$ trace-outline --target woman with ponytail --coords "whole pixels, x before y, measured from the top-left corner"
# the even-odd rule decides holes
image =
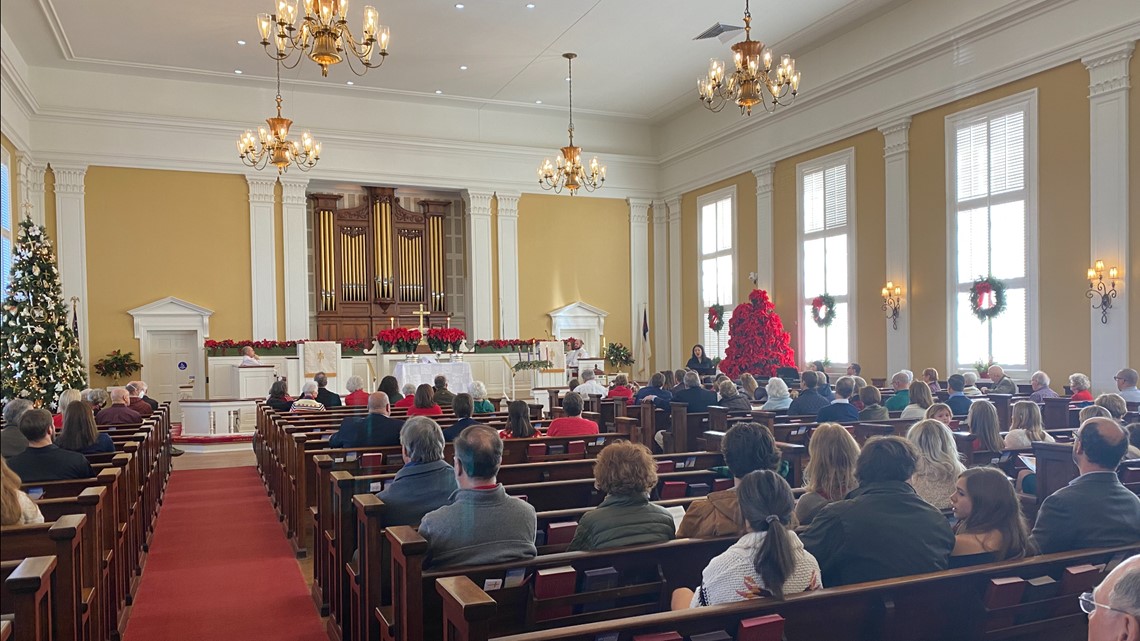
[[[771,470],[758,470],[745,475],[737,488],[740,510],[747,524],[748,532],[726,551],[713,559],[703,571],[702,582],[696,591],[681,587],[673,593],[672,606],[674,610],[727,603],[762,597],[783,599],[785,595],[822,588],[821,575],[817,561],[804,547],[792,529],[793,513],[795,502],[791,489],[783,478]]]

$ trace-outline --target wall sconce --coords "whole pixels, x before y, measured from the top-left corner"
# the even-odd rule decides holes
[[[1107,324],[1107,312],[1112,306],[1111,299],[1116,298],[1117,294],[1115,287],[1115,281],[1119,276],[1117,267],[1112,267],[1108,270],[1109,282],[1106,286],[1104,279],[1104,273],[1105,269],[1103,260],[1096,260],[1093,268],[1088,269],[1087,276],[1089,283],[1089,288],[1086,292],[1086,296],[1092,301],[1092,308],[1101,310],[1102,317],[1102,324]]]
[[[895,285],[892,281],[888,281],[885,286],[881,291],[883,302],[881,309],[886,312],[886,317],[891,319],[893,329],[897,330],[899,313],[901,305],[901,287]]]

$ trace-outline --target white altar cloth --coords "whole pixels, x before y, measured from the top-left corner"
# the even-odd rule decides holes
[[[448,389],[456,394],[467,393],[473,380],[470,365],[465,362],[427,363],[413,363],[401,362],[396,364],[394,374],[401,388],[406,384],[412,384],[416,386],[423,384],[434,385],[434,378],[438,375],[444,375],[448,381]]]

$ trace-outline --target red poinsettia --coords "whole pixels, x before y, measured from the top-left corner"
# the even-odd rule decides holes
[[[382,329],[377,335],[377,339],[384,351],[388,351],[394,346],[401,352],[411,352],[415,350],[416,345],[420,342],[422,335],[418,329],[401,328]]]
[[[784,330],[782,322],[765,291],[757,289],[750,294],[749,302],[736,306],[729,322],[729,341],[725,357],[719,365],[721,371],[734,378],[746,372],[759,376],[774,376],[778,367],[795,366],[795,358],[790,342],[791,336]]]
[[[252,346],[255,350],[288,349],[295,348],[299,342],[294,340],[281,341],[271,340],[240,340],[225,339],[221,340],[208,340],[204,341],[203,346],[213,354],[220,350],[235,349],[239,349],[248,346]]]
[[[466,339],[466,334],[461,329],[455,328],[432,328],[427,331],[426,339],[429,345],[433,351],[442,351],[449,347],[454,350],[458,350],[461,342]]]
[[[536,339],[494,339],[492,340],[477,340],[474,347],[479,348],[510,349],[521,351],[531,348],[536,343]]]

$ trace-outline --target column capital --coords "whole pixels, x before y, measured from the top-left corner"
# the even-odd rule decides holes
[[[909,128],[911,124],[911,117],[905,117],[885,124],[878,128],[884,137],[884,157],[889,157],[909,151]]]
[[[496,192],[496,197],[498,205],[498,216],[516,218],[518,217],[518,204],[522,194],[515,192]]]
[[[680,221],[681,217],[681,205],[682,199],[680,195],[676,195],[666,199],[665,203],[669,213],[667,214],[669,222]]]
[[[1086,66],[1090,75],[1089,98],[1119,91],[1126,91],[1130,88],[1129,65],[1135,46],[1134,42],[1130,41],[1082,58],[1081,62]]]
[[[55,187],[54,189],[56,194],[76,194],[80,195],[84,194],[84,181],[87,165],[69,165],[52,163],[51,167],[55,176]]]
[[[658,225],[662,225],[666,224],[668,219],[667,214],[667,206],[664,200],[653,200],[651,204],[653,212],[652,219],[653,224]]]
[[[769,162],[762,165],[752,170],[752,172],[756,180],[756,192],[759,197],[772,192],[774,184],[774,171],[775,163]]]
[[[263,176],[254,176],[246,174],[249,196],[249,200],[251,204],[258,203],[264,203],[273,204],[275,201],[275,186],[277,182],[277,177],[268,178]]]
[[[278,180],[282,186],[282,199],[283,205],[306,205],[307,189],[309,182],[309,178],[291,178],[279,177]]]
[[[626,198],[630,213],[630,220],[631,224],[647,225],[649,218],[648,210],[652,203],[651,199],[646,199]]]
[[[468,216],[484,216],[489,217],[491,214],[491,200],[495,192],[466,190],[461,194],[466,206]]]

